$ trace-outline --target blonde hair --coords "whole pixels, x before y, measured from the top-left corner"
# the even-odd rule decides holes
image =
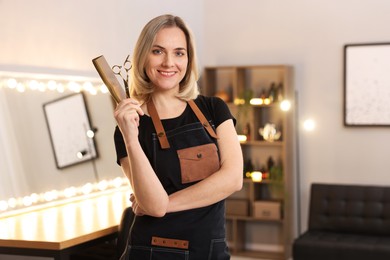
[[[145,66],[147,62],[147,58],[150,52],[157,33],[164,28],[177,27],[182,30],[186,37],[188,61],[186,73],[180,84],[180,88],[177,97],[186,100],[194,99],[199,95],[199,91],[197,83],[199,76],[196,57],[194,40],[191,32],[183,20],[179,17],[167,14],[159,16],[153,19],[146,24],[141,33],[135,46],[132,61],[132,65],[130,81],[131,97],[143,102],[148,102],[154,90],[154,87],[151,83],[145,71]]]

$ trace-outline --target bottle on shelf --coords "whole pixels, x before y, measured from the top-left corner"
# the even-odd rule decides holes
[[[278,102],[282,102],[284,98],[283,83],[279,83],[278,87],[277,88],[277,100]]]
[[[277,92],[276,94],[277,91],[275,82],[272,82],[268,93],[268,98],[271,104],[272,103],[276,101],[276,96]]]

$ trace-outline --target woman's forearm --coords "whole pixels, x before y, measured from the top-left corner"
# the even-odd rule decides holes
[[[125,173],[129,178],[137,202],[144,212],[144,214],[158,217],[165,216],[168,202],[168,196],[160,181],[156,175],[138,141],[127,145],[128,159],[128,167],[126,167]]]

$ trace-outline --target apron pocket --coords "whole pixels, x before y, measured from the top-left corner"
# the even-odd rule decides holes
[[[220,239],[215,239],[211,240],[210,247],[210,251],[209,255],[208,260],[230,260],[230,255],[228,251],[227,242],[226,244],[226,239],[222,238]]]
[[[181,180],[183,184],[199,181],[206,178],[214,173],[219,170],[220,166],[219,158],[217,148],[214,143],[206,144],[177,150],[178,157],[180,162],[181,174]]]
[[[161,248],[142,246],[129,246],[129,249],[128,256],[127,260],[183,260],[188,260],[189,258],[189,251],[185,250],[166,248]]]

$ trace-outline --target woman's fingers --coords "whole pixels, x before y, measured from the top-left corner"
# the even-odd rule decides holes
[[[130,196],[130,200],[132,203],[132,209],[135,215],[139,216],[143,216],[144,214],[144,213],[140,207],[139,206],[139,205],[136,200],[134,194],[131,194]]]
[[[140,106],[139,102],[133,99],[129,98],[129,99],[122,100],[117,106],[114,113],[116,120],[121,129],[125,128],[129,126],[132,127],[131,125],[128,125],[128,123],[133,122],[136,127],[140,126],[139,125],[139,116],[145,115],[144,114],[144,113]]]

